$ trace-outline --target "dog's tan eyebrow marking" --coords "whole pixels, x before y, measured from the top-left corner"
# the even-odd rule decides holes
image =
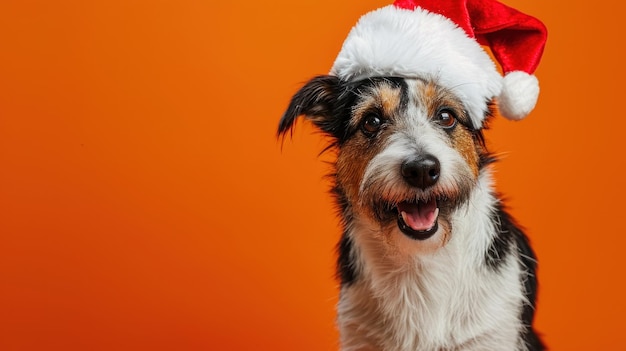
[[[437,87],[434,83],[422,80],[417,80],[416,82],[417,88],[416,86],[417,97],[420,105],[424,108],[426,112],[428,117],[430,118],[437,112],[436,109],[438,109],[437,102],[439,94]]]
[[[393,114],[399,107],[401,103],[402,97],[402,93],[400,87],[392,87],[390,84],[386,83],[379,86],[378,93],[382,108],[384,114],[389,116]]]
[[[453,93],[437,84],[435,81],[429,80],[420,80],[416,80],[416,90],[418,102],[424,109],[428,117],[433,118],[440,108],[445,107],[450,108],[457,112],[458,116],[462,118],[462,114],[464,110],[463,105]]]
[[[362,117],[369,112],[376,112],[388,117],[393,115],[400,107],[402,100],[402,89],[398,86],[394,86],[391,82],[382,81],[370,87],[369,87],[358,95],[363,99],[353,107],[353,117],[350,121],[350,125],[354,127],[358,125]]]

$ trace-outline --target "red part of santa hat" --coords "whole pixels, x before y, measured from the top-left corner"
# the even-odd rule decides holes
[[[535,106],[539,91],[538,81],[533,74],[539,63],[547,37],[547,30],[540,21],[494,0],[396,0],[393,5],[369,13],[361,18],[346,40],[331,72],[343,78],[353,79],[376,75],[393,74],[404,76],[416,76],[431,75],[437,77],[445,85],[456,90],[469,104],[470,115],[477,126],[481,124],[487,109],[485,102],[496,97],[502,115],[510,119],[523,119]],[[501,67],[505,76],[495,75],[495,67],[492,61],[485,62],[486,55],[479,45],[488,46]]]

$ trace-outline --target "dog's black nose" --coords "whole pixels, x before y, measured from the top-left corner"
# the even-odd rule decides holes
[[[408,183],[413,186],[421,189],[425,189],[433,185],[438,181],[440,174],[440,164],[437,158],[431,155],[425,155],[403,163],[401,167],[401,174]]]

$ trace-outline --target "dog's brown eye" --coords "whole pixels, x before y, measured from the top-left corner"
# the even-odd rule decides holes
[[[448,129],[454,127],[456,124],[456,118],[454,114],[451,110],[447,109],[442,109],[437,112],[435,119],[435,120],[438,124],[444,128]]]
[[[362,124],[362,128],[365,133],[369,136],[373,135],[379,131],[383,123],[381,119],[378,115],[374,114],[369,114],[363,119]]]

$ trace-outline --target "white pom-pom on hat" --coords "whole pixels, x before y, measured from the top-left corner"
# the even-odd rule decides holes
[[[502,90],[498,98],[498,106],[501,114],[511,120],[520,120],[527,116],[535,107],[539,93],[539,88],[538,79],[534,76],[522,71],[514,71],[506,74],[503,80]]]

